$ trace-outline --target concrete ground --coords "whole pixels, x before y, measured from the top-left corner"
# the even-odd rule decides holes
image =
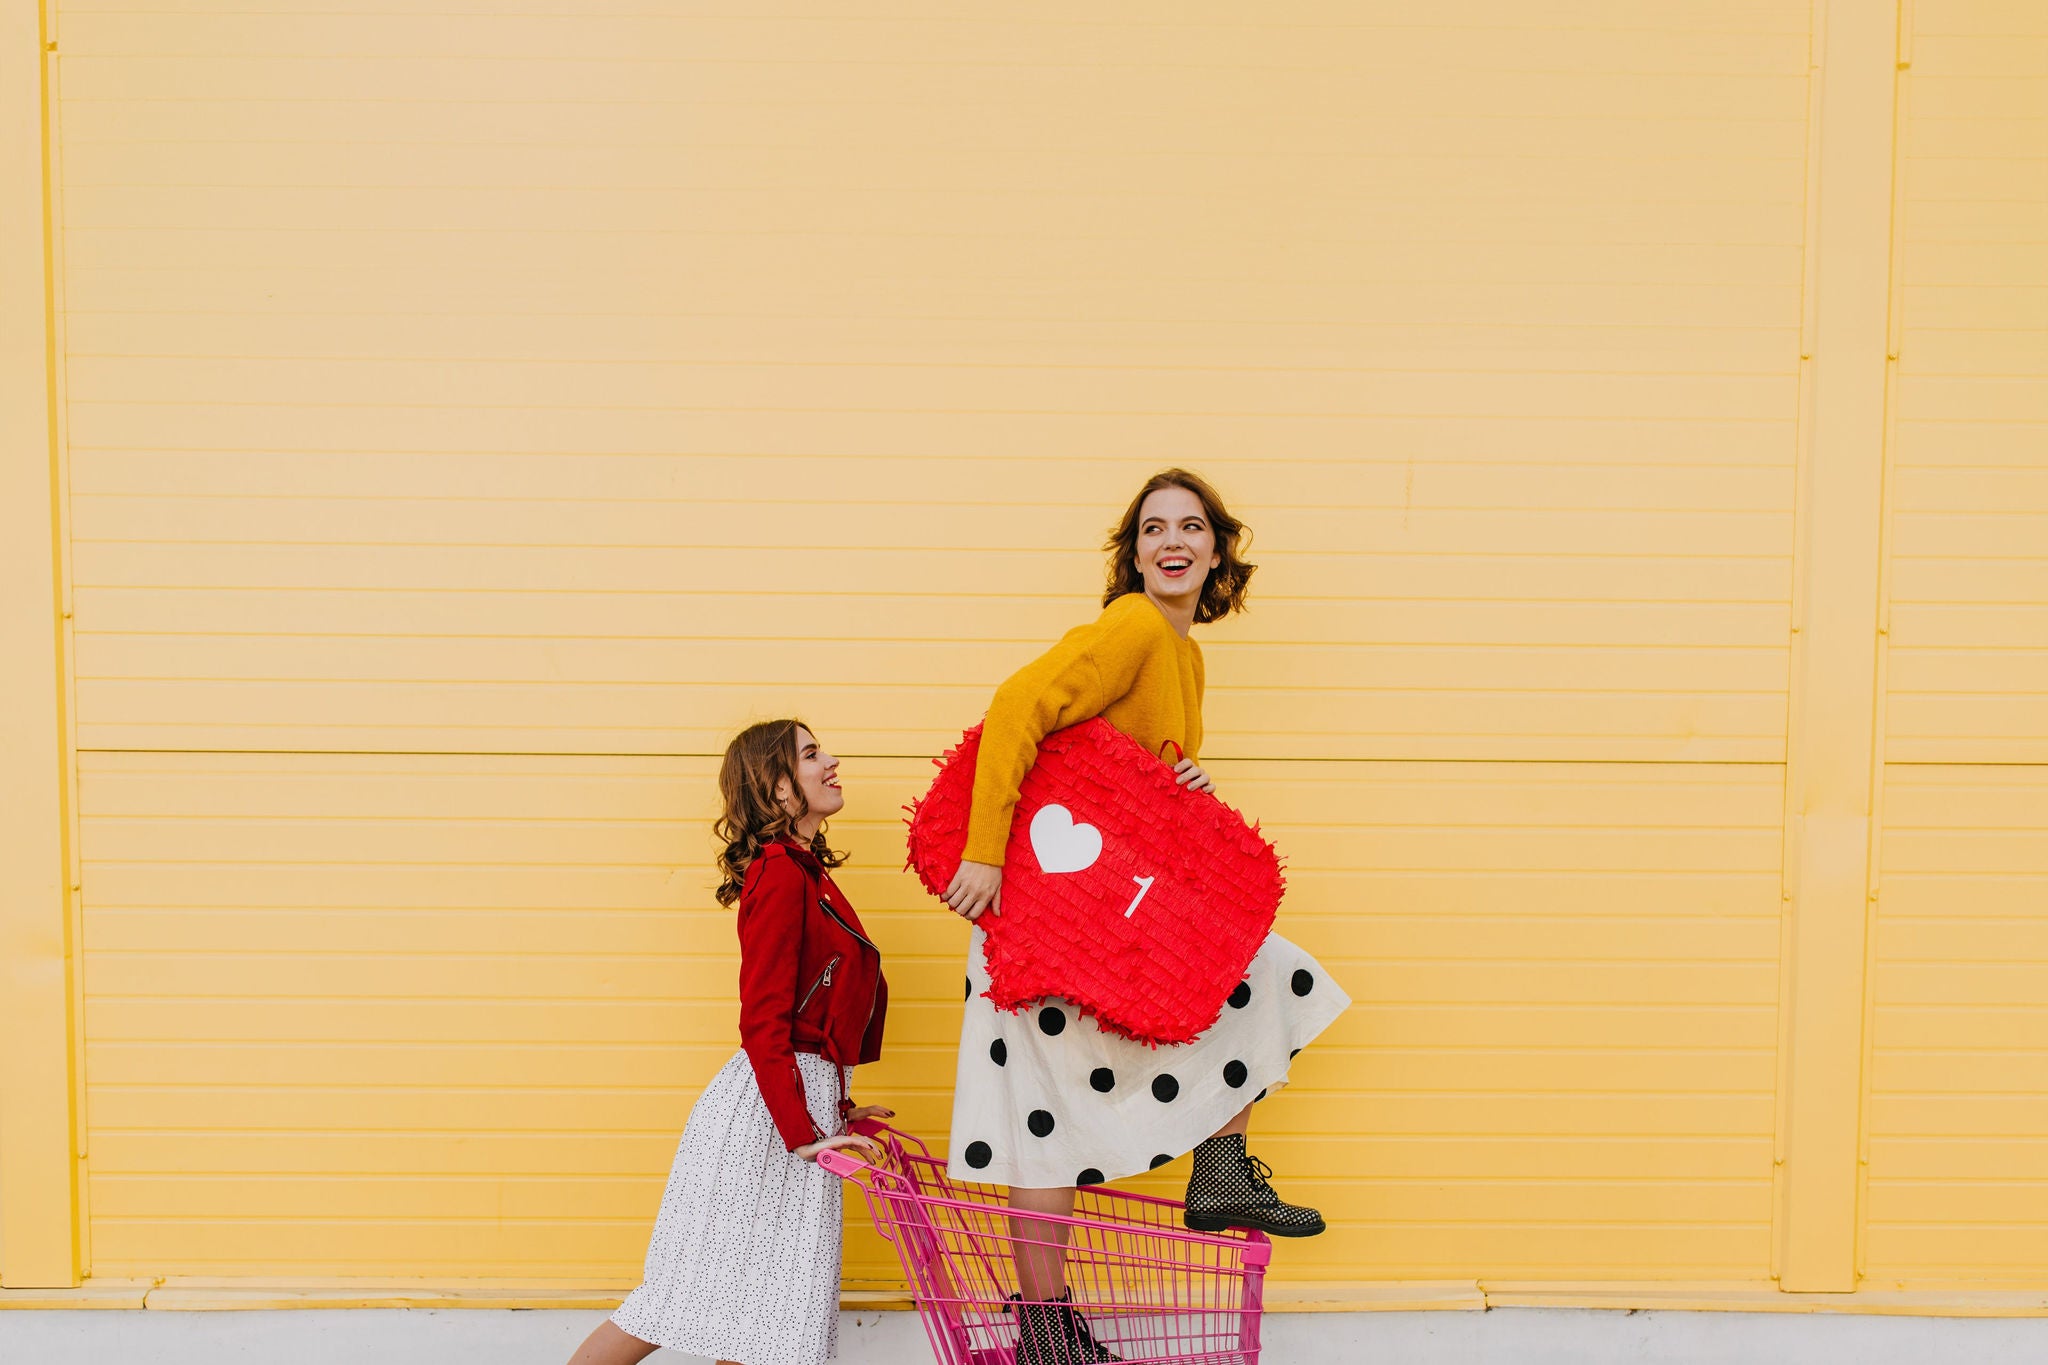
[[[1932,1362],[2001,1365],[2048,1360],[2048,1318],[2006,1319],[1525,1308],[1503,1308],[1482,1312],[1290,1313],[1267,1317],[1264,1360],[1272,1365],[1365,1363],[1376,1365],[1768,1365],[1779,1362],[1927,1365]],[[220,1311],[0,1311],[0,1361],[12,1365],[430,1365],[559,1365],[603,1314],[595,1311],[451,1309],[379,1310]],[[850,1365],[923,1365],[933,1359],[913,1314],[888,1312],[843,1315],[840,1360]],[[699,1365],[698,1359],[662,1352],[650,1358],[656,1365]]]

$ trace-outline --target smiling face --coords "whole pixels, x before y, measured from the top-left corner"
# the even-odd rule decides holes
[[[1148,596],[1161,603],[1185,603],[1198,599],[1209,572],[1223,561],[1216,548],[1216,536],[1201,498],[1189,489],[1175,486],[1157,489],[1146,497],[1139,511],[1134,561]]]
[[[803,804],[799,803],[787,778],[777,782],[776,800],[793,816],[808,806],[800,820],[800,829],[806,839],[826,820],[844,807],[845,799],[837,778],[839,760],[828,752],[804,726],[797,726],[795,732],[797,788],[802,792]]]

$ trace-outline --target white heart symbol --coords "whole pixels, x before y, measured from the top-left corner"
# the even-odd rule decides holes
[[[1049,874],[1060,874],[1080,871],[1092,866],[1101,855],[1102,835],[1096,826],[1075,822],[1067,807],[1049,803],[1033,816],[1030,828],[1031,844],[1042,871]]]

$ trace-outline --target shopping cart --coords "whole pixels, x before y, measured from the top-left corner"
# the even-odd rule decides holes
[[[1265,1278],[1272,1246],[1261,1232],[1195,1233],[1181,1225],[1182,1203],[1098,1186],[1079,1189],[1074,1217],[1011,1214],[1002,1187],[953,1180],[921,1140],[882,1125],[862,1123],[857,1129],[876,1138],[883,1150],[878,1161],[865,1161],[854,1148],[821,1152],[819,1165],[864,1191],[877,1231],[894,1244],[940,1365],[1014,1365],[1020,1327],[1016,1259],[1038,1254],[1042,1264],[1058,1264],[1057,1237],[1065,1230],[1064,1268],[1073,1303],[1098,1341],[1132,1365],[1257,1365]]]

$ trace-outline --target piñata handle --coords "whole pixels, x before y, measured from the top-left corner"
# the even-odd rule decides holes
[[[1168,761],[1177,766],[1185,757],[1185,751],[1178,742],[1169,738],[1163,740],[1160,747],[1161,751],[1160,756],[1163,761]],[[1165,750],[1170,746],[1174,752],[1173,760],[1166,760]]]

